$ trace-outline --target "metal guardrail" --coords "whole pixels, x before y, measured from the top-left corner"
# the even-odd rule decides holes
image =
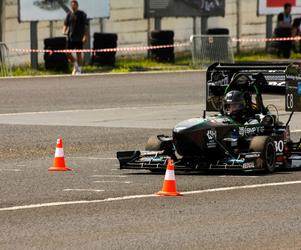
[[[192,52],[192,58],[193,66],[197,68],[207,66],[211,64],[216,62],[227,63],[234,63],[234,55],[232,43],[232,38],[228,35],[194,35],[190,37]]]
[[[11,66],[9,58],[9,50],[6,44],[1,42],[0,43],[0,77],[10,76],[11,74]]]

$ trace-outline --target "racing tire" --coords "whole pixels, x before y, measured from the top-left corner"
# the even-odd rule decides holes
[[[155,30],[157,31],[152,31],[150,34],[150,45],[152,46],[165,45],[170,44],[174,44],[174,32],[169,30],[161,31]],[[174,49],[173,47],[171,48],[165,48],[150,50],[150,58],[159,62],[169,62],[173,63],[175,60],[175,56]]]
[[[259,152],[261,153],[261,157],[256,160],[256,167],[260,167],[264,169],[267,173],[272,173],[275,171],[276,153],[274,142],[271,137],[267,136],[257,136],[252,139],[250,144],[249,149],[252,152]]]
[[[117,45],[118,38],[117,34],[113,33],[94,33],[93,49],[100,49],[117,48],[118,44]],[[114,67],[116,62],[116,51],[111,51],[113,52],[101,52],[93,53],[92,58],[92,65],[107,66]]]
[[[148,140],[146,144],[145,149],[147,151],[161,151],[162,149],[162,142],[156,137],[158,136],[151,136]]]
[[[155,31],[151,31],[151,38],[161,40],[159,41],[163,40],[165,42],[172,42],[174,38],[174,31],[170,30],[153,30]]]
[[[54,48],[59,50],[64,49],[65,49],[67,44],[67,40],[66,37],[55,37],[53,38],[48,38],[44,39],[44,48],[46,49],[50,49]]]
[[[53,54],[46,52],[48,53],[44,53],[45,68],[48,70],[53,70],[57,71],[68,72],[69,68],[69,65],[67,55],[64,53],[51,53]],[[44,39],[44,49],[51,50],[61,50],[66,48],[67,42],[66,37],[55,37],[53,38],[48,38]]]

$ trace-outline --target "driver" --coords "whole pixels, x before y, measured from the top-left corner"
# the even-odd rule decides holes
[[[242,124],[258,124],[258,120],[255,117],[253,112],[248,112],[248,110],[246,100],[244,95],[241,91],[235,90],[228,92],[225,96],[223,102],[223,113],[228,116],[232,118],[235,121]]]

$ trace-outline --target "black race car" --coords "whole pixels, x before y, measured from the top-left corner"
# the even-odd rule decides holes
[[[301,95],[301,65],[296,63],[288,65],[281,64],[263,65],[246,65],[235,68],[236,64],[215,64],[209,67],[207,74],[207,96],[206,111],[219,111],[216,115],[207,116],[205,110],[203,117],[190,119],[179,123],[174,127],[172,137],[161,135],[152,137],[148,140],[145,151],[127,151],[117,152],[117,156],[121,169],[147,169],[151,171],[161,171],[165,170],[168,159],[174,159],[176,170],[185,170],[189,171],[226,169],[233,170],[256,170],[260,169],[272,173],[277,167],[290,168],[296,168],[301,167],[301,141],[293,142],[290,137],[289,123],[295,111],[301,111],[300,99]],[[291,112],[289,119],[285,124],[279,120],[277,108],[272,105],[265,106],[262,97],[262,92],[272,91],[274,86],[269,84],[267,77],[284,81],[286,88],[286,110]],[[243,121],[239,122],[225,111],[223,100],[229,93],[242,92],[246,103],[246,108]],[[273,114],[271,110],[277,110]]]

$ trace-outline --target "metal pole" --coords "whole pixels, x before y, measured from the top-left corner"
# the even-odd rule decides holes
[[[236,0],[236,7],[237,23],[237,38],[238,40],[241,36],[241,17],[240,13],[241,7],[241,0]],[[239,55],[240,51],[240,42],[237,42],[237,52]]]
[[[100,28],[100,32],[103,33],[104,33],[104,19],[102,18],[99,19]]]
[[[150,46],[151,44],[151,21],[149,17],[147,20],[147,45]],[[147,50],[147,58],[150,58],[151,54],[151,51],[149,50]]]
[[[156,17],[154,20],[154,26],[155,30],[161,30],[161,17]]]
[[[30,33],[31,45],[31,49],[38,49],[38,34],[37,29],[38,23],[37,21],[34,21],[30,22]],[[31,65],[32,69],[37,70],[38,68],[38,53],[31,53]]]
[[[273,15],[267,15],[266,18],[266,37],[268,38],[272,38],[273,36]],[[268,53],[269,42],[266,42],[266,50]]]
[[[4,39],[3,40],[4,34],[3,35],[4,31],[3,33],[4,30],[4,19],[5,21],[4,15],[5,11],[4,13],[5,5],[4,0],[0,0],[0,41],[1,43]]]
[[[208,29],[208,17],[204,16],[202,16],[201,19],[201,34],[206,34]]]
[[[196,17],[193,17],[193,35],[196,35],[197,34],[197,30]]]
[[[53,21],[50,21],[49,26],[50,34],[50,38],[53,38],[54,36],[54,28]]]

